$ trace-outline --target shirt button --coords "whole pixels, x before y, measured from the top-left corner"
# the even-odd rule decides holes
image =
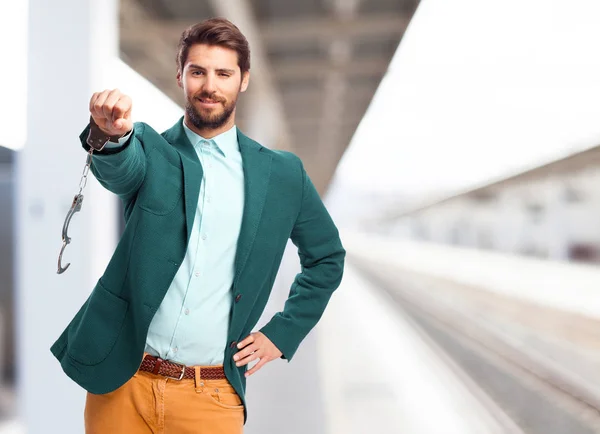
[[[210,203],[211,202],[211,198],[209,195],[207,198],[207,202]]]
[[[241,298],[242,297],[241,294],[238,294],[235,298],[235,302],[239,302],[239,301]]]
[[[186,308],[185,311],[185,315],[189,315],[189,311],[190,312],[188,308]]]
[[[200,277],[200,272],[196,272],[195,275],[196,277]]]
[[[230,348],[234,348],[236,346],[237,342],[238,341],[233,341],[232,343],[231,341]]]
[[[176,347],[172,349],[174,350],[172,351],[177,352],[178,350],[178,348]]]
[[[207,239],[207,235],[205,234],[202,235],[202,240],[206,240]]]

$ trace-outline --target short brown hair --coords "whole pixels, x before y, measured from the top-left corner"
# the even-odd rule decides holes
[[[178,70],[183,72],[183,68],[187,59],[190,47],[195,44],[204,44],[224,47],[236,51],[238,56],[238,64],[242,74],[250,70],[250,50],[248,42],[237,26],[225,18],[211,18],[189,27],[181,35],[178,46],[177,61]]]

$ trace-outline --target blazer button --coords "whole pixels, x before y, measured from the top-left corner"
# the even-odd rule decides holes
[[[230,348],[234,348],[236,346],[237,342],[238,341],[233,341],[232,343],[231,341]]]
[[[240,298],[241,300],[242,295],[240,294],[239,294],[235,297],[235,301],[236,303],[239,302]]]

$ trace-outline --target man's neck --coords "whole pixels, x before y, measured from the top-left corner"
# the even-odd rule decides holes
[[[202,137],[206,139],[210,139],[219,135],[231,129],[235,124],[235,112],[230,117],[225,124],[215,129],[207,128],[200,129],[193,125],[189,118],[187,114],[184,115],[184,121],[186,126],[192,131]]]

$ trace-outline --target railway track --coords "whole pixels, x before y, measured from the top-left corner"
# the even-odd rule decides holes
[[[402,310],[421,334],[448,362],[504,429],[508,434],[585,434],[600,433],[600,390],[595,379],[582,375],[583,369],[574,370],[580,361],[573,360],[574,364],[561,362],[570,358],[564,355],[564,348],[552,348],[545,336],[537,336],[530,330],[519,329],[510,321],[486,311],[478,311],[478,305],[458,297],[451,291],[445,292],[438,287],[430,295],[427,284],[418,284],[414,276],[406,279],[399,278],[400,273],[387,273],[375,264],[355,259],[353,263],[357,269],[386,292],[392,302]],[[588,364],[592,367],[589,372],[595,372],[592,359]],[[562,357],[554,357],[562,351]]]

